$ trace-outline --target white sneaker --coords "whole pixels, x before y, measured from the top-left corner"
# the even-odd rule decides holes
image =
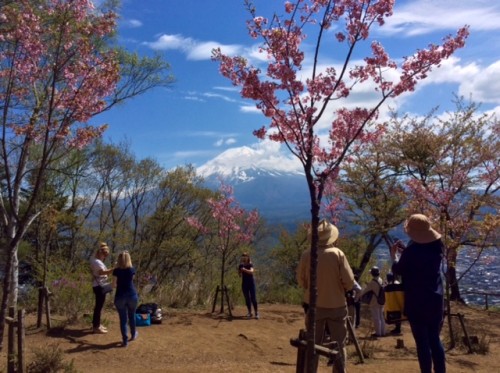
[[[102,328],[103,327],[99,327],[97,328],[93,328],[93,333],[96,334],[105,334],[109,332],[107,330]]]

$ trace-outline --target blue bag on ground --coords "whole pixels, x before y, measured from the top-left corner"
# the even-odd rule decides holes
[[[151,322],[153,324],[161,324],[162,322],[162,310],[158,304],[156,303],[146,303],[139,305],[137,308],[136,313],[145,314],[147,313],[150,314]]]
[[[151,315],[148,313],[145,314],[141,313],[136,313],[135,316],[136,322],[136,326],[140,327],[143,326],[150,326],[151,324]]]

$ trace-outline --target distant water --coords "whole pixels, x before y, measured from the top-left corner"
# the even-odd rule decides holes
[[[466,294],[471,291],[488,292],[500,294],[500,250],[492,250],[484,250],[479,259],[469,272],[461,278],[459,284],[462,296],[468,304],[485,306],[485,299],[484,295]],[[459,252],[457,271],[457,275],[459,278],[475,259],[477,255],[474,248],[465,248]],[[389,262],[389,255],[387,247],[380,245],[375,252],[379,261],[379,265],[383,268],[385,263]],[[500,307],[500,296],[488,296],[488,305]]]
[[[460,288],[467,303],[478,305],[485,305],[485,297],[480,295],[467,294],[468,291],[490,292],[500,294],[500,250],[484,250],[479,259],[474,266],[460,281]],[[474,248],[467,248],[460,251],[457,269],[458,276],[461,276],[464,272],[475,259],[477,254]],[[491,295],[488,299],[489,306],[500,306],[500,296],[492,297]]]

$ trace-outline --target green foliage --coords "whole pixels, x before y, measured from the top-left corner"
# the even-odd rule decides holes
[[[280,302],[296,304],[302,302],[302,290],[297,287],[296,270],[302,254],[308,247],[309,242],[307,238],[307,229],[305,225],[300,225],[295,233],[291,233],[283,229],[280,234],[279,238],[279,242],[271,251],[268,255],[268,260],[264,268],[260,268],[260,275],[258,285],[260,292],[260,300],[266,302]]]
[[[64,315],[71,322],[76,321],[82,313],[87,313],[92,309],[94,302],[94,297],[92,289],[92,278],[89,267],[88,262],[82,262],[76,267],[70,267],[67,262],[63,261],[57,262],[54,259],[51,264],[51,269],[47,274],[47,285],[52,294],[50,299],[51,311],[57,314]]]
[[[34,350],[34,359],[27,367],[28,373],[79,373],[74,366],[73,359],[69,362],[64,362],[64,352],[56,345],[50,345],[48,346],[39,348]]]

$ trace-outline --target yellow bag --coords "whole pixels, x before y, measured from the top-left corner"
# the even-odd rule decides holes
[[[385,293],[386,301],[384,309],[385,320],[387,324],[393,324],[402,321],[407,320],[406,316],[404,312],[404,292],[401,284],[390,284],[385,287]]]

